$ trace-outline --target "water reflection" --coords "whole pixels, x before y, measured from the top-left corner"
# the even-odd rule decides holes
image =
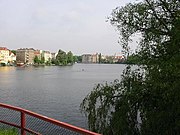
[[[7,72],[11,71],[15,69],[15,67],[3,66],[1,67],[0,68],[0,72],[2,73],[3,72]]]

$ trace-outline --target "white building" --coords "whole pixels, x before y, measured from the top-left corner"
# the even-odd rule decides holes
[[[56,59],[56,57],[58,53],[51,53],[51,57],[52,59]]]
[[[8,62],[9,61],[11,63],[15,62],[16,60],[16,55],[10,51],[9,54]]]
[[[43,58],[44,56],[44,61],[46,62],[51,61],[52,57],[51,53],[48,51],[43,51],[42,56]]]
[[[0,47],[0,63],[6,64],[7,65],[9,63],[14,63],[12,62],[16,61],[16,55],[10,51],[10,50],[5,47]]]
[[[9,59],[9,53],[10,51],[5,47],[0,47],[0,63],[2,63],[7,64]]]

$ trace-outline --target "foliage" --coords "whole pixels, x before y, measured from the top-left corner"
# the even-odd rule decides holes
[[[73,56],[74,62],[81,63],[82,61],[82,56]]]
[[[54,58],[52,58],[51,63],[55,65],[59,65],[58,60]]]
[[[46,58],[42,57],[40,62],[41,64],[45,63],[45,59]]]
[[[9,129],[3,130],[0,129],[0,135],[18,135],[18,131],[14,128],[13,129]]]
[[[71,66],[74,62],[74,59],[73,54],[70,50],[66,55],[66,51],[65,53],[64,51],[60,49],[58,52],[58,53],[55,60],[52,61],[57,65],[63,65],[64,66],[68,64],[69,65],[70,64]]]
[[[100,53],[98,58],[100,59],[98,59],[99,63],[101,63],[102,57],[101,53]]]
[[[137,54],[134,54],[127,56],[127,58],[124,63],[129,64],[136,64],[140,63],[140,60],[138,55]]]
[[[49,66],[50,66],[52,62],[50,61],[52,60],[49,60],[44,63]]]
[[[137,66],[135,70],[132,70],[131,66],[127,66],[122,75],[121,81],[117,80],[109,84],[99,84],[94,89],[83,101],[80,108],[84,111],[88,118],[89,128],[94,131],[105,134],[119,135],[124,134],[130,135],[134,134],[147,135],[175,135],[180,133],[180,89],[179,91],[180,85],[179,81],[180,79],[180,2],[177,0],[171,0],[167,1],[161,0],[146,0],[142,2],[131,3],[123,7],[119,7],[113,10],[111,17],[109,19],[112,25],[116,27],[120,33],[121,43],[124,50],[127,54],[129,52],[130,48],[128,44],[133,36],[139,32],[142,36],[139,43],[139,49],[137,53],[139,58],[139,66]]]
[[[73,56],[73,60],[74,64],[76,62],[78,62],[78,58],[77,57],[79,56]]]
[[[82,61],[82,56],[77,56],[78,62],[81,63]]]
[[[73,58],[73,54],[70,50],[67,54],[67,63],[73,64],[72,63],[74,62]]]
[[[37,55],[34,57],[34,63],[35,63],[39,64],[41,60],[39,59]]]
[[[41,59],[36,55],[34,58],[34,63],[37,64],[44,64],[45,62],[45,58],[43,56]],[[47,63],[46,61],[46,65],[50,65],[50,59]]]
[[[113,64],[114,63],[113,60],[114,59],[113,56],[108,56],[104,59],[101,58],[101,61],[99,62],[104,63]]]
[[[12,53],[16,55],[16,50],[11,50]]]
[[[57,55],[56,58],[58,61],[59,65],[67,65],[67,61],[66,52],[65,52],[61,50],[59,50]]]

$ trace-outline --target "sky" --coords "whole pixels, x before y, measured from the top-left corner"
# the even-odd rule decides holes
[[[11,50],[21,48],[31,48],[45,50],[53,52],[56,52],[60,49],[67,51],[71,51],[77,55],[81,55],[87,53],[100,53],[109,55],[113,55],[116,53],[121,52],[121,47],[118,43],[118,33],[115,29],[115,27],[111,26],[109,22],[106,22],[107,18],[111,14],[112,10],[119,6],[123,6],[129,2],[134,0],[0,0],[0,46],[4,46]]]

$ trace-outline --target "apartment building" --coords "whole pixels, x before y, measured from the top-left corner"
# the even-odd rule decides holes
[[[32,48],[21,48],[17,50],[16,55],[16,62],[18,63],[20,63],[23,64],[21,63],[26,64],[33,64],[34,62],[35,53],[34,55],[35,50]]]
[[[43,51],[42,53],[42,57],[44,57],[44,61],[46,62],[51,61],[52,57],[50,52],[48,51]]]
[[[1,52],[0,53],[0,64],[3,59],[3,56]]]
[[[35,50],[34,53],[34,57],[37,56],[40,61],[42,57],[42,50]]]
[[[82,57],[82,63],[92,63],[92,55],[90,54],[83,54]]]
[[[99,54],[97,53],[95,54],[93,54],[92,57],[92,63],[99,63]]]
[[[0,47],[0,63],[6,64],[7,65],[9,63],[14,63],[12,62],[16,61],[16,55],[10,51],[10,50],[5,47]]]
[[[0,47],[0,63],[2,63],[7,64],[9,59],[9,55],[10,51],[5,47]]]
[[[82,63],[99,63],[99,54],[97,53],[95,54],[83,54],[82,57]]]

